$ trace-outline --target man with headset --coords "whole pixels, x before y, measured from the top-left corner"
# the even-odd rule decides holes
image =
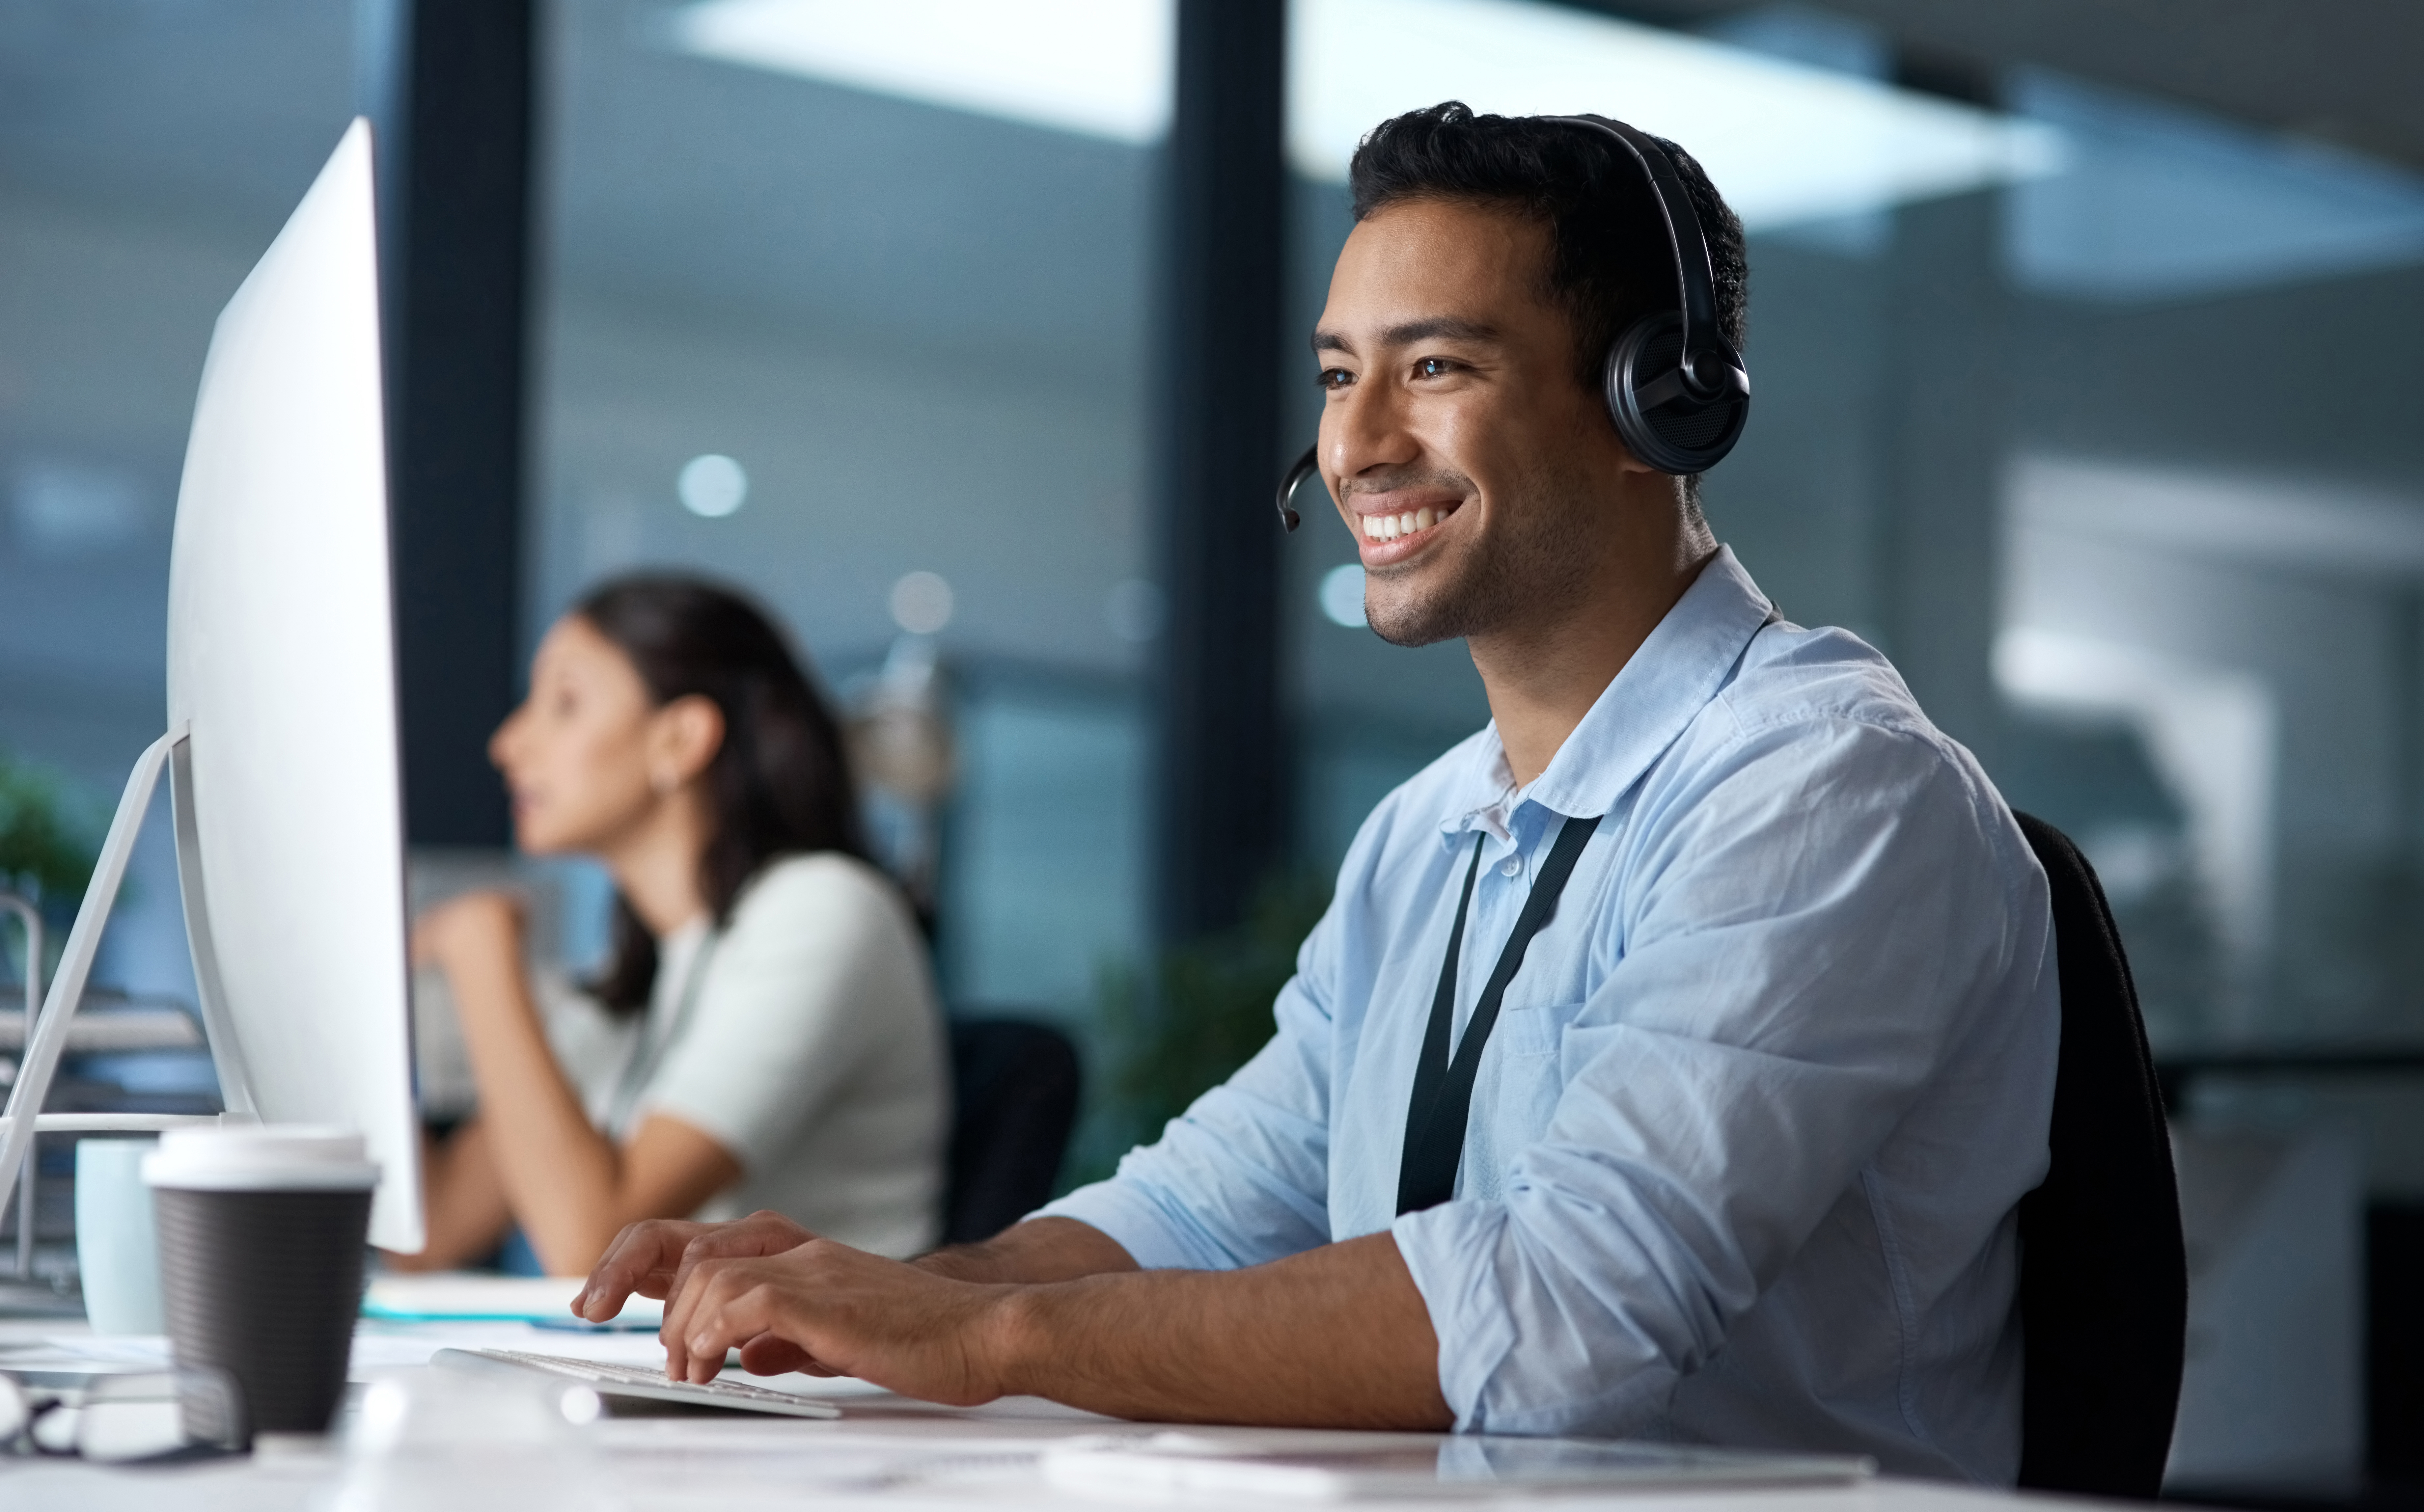
[[[665,1297],[669,1372],[707,1380],[735,1345],[750,1370],[825,1369],[949,1403],[1027,1393],[1131,1418],[1630,1436],[1867,1453],[1901,1472],[2009,1483],[2020,1456],[2016,1203],[2045,1173],[2058,1011],[2046,883],[2010,814],[1969,754],[1931,726],[1888,662],[1852,636],[1784,623],[1700,517],[1696,475],[1730,447],[1746,413],[1740,224],[1682,150],[1599,118],[1496,119],[1450,103],[1383,122],[1352,162],[1355,219],[1314,340],[1327,408],[1310,458],[1361,549],[1372,628],[1398,645],[1466,639],[1495,719],[1381,802],[1359,833],[1260,1055],[1119,1168],[992,1240],[898,1265],[817,1239],[772,1214],[724,1226],[646,1223],[625,1232],[575,1306],[607,1318],[631,1290]]]

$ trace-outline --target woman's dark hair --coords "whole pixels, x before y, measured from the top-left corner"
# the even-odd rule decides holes
[[[746,883],[775,856],[833,851],[864,859],[856,793],[838,724],[772,619],[740,593],[704,581],[673,575],[634,575],[613,580],[594,589],[571,611],[622,650],[659,706],[695,695],[717,706],[725,726],[723,738],[703,776],[714,824],[700,863],[700,887],[720,927]],[[612,959],[591,990],[612,1010],[630,1013],[646,1005],[659,968],[655,941],[619,891],[614,908]]]
[[[1598,393],[1606,354],[1633,321],[1676,303],[1675,272],[1661,213],[1640,168],[1603,132],[1545,117],[1507,117],[1477,113],[1452,100],[1387,119],[1366,135],[1350,162],[1351,215],[1359,221],[1395,202],[1428,199],[1491,205],[1548,227],[1554,245],[1543,293],[1569,312],[1576,332],[1576,379]],[[1745,342],[1748,270],[1741,224],[1692,155],[1669,140],[1652,138],[1671,160],[1695,209],[1709,248],[1718,329],[1739,351]],[[1698,513],[1698,477],[1685,479],[1687,507]]]

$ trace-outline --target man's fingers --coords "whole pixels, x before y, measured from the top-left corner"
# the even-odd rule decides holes
[[[730,1257],[711,1256],[704,1258],[685,1257],[682,1281],[668,1297],[659,1336],[666,1351],[666,1370],[669,1379],[688,1379],[693,1373],[690,1343],[698,1316],[720,1297],[727,1276],[734,1268],[760,1263],[758,1256]],[[710,1361],[705,1361],[706,1374],[700,1379],[711,1378],[724,1365],[723,1346],[717,1347]],[[728,1341],[728,1346],[744,1343],[747,1335]]]
[[[762,1332],[741,1345],[741,1364],[744,1370],[754,1375],[768,1376],[795,1372],[814,1376],[832,1376],[836,1373],[820,1364],[806,1350],[774,1333]]]
[[[625,1226],[574,1299],[574,1310],[596,1322],[613,1317],[630,1294],[662,1297],[673,1280],[675,1264],[688,1241],[688,1232],[699,1225],[653,1218]]]
[[[633,1292],[649,1297],[665,1297],[675,1279],[675,1265],[697,1225],[672,1220],[650,1219],[625,1226],[572,1300],[572,1312],[589,1321],[601,1322],[612,1319]]]
[[[718,1263],[711,1272],[704,1271],[693,1290],[699,1294],[698,1305],[690,1310],[682,1334],[684,1367],[681,1378],[703,1382],[715,1378],[729,1350],[745,1345],[774,1329],[780,1303],[776,1290],[757,1273],[757,1262]],[[669,1364],[673,1345],[668,1341]]]
[[[735,1223],[710,1224],[670,1219],[649,1219],[626,1226],[573,1300],[573,1312],[593,1322],[613,1318],[631,1293],[670,1300],[681,1290],[693,1266],[701,1260],[731,1256],[754,1256],[778,1252],[814,1237],[806,1231],[773,1213],[759,1213]]]
[[[728,1263],[718,1259],[684,1264],[682,1281],[667,1296],[659,1337],[666,1352],[665,1371],[669,1379],[688,1379],[688,1351],[689,1323],[720,1267]]]
[[[815,1237],[809,1231],[772,1211],[760,1211],[742,1219],[726,1223],[700,1226],[680,1256],[668,1296],[683,1289],[695,1265],[710,1259],[753,1258],[783,1252]]]

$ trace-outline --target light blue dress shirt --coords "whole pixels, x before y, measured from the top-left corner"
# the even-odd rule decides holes
[[[1147,1267],[1236,1268],[1384,1229],[1393,1233],[1438,1332],[1440,1385],[1461,1431],[1602,1435],[1866,1453],[1896,1472],[2009,1484],[2018,1469],[2020,1379],[2016,1202],[2045,1175],[2059,1004],[2047,884],[2007,808],[1968,752],[1930,725],[1888,661],[1849,633],[1784,624],[1730,553],[1721,550],[1612,683],[1536,781],[1517,791],[1493,726],[1462,742],[1382,801],[1348,850],[1329,911],[1302,947],[1269,1045],[1103,1181],[1045,1209],[1097,1227]],[[1606,816],[1513,982],[1479,1068],[1455,1201],[1399,1218],[1394,1210],[1411,1086],[1475,833],[1482,865],[1459,969],[1457,1033],[1491,970],[1563,816]]]

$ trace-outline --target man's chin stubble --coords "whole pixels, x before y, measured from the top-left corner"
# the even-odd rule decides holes
[[[1464,596],[1456,591],[1461,584],[1451,585],[1449,591],[1433,596],[1394,597],[1376,602],[1367,579],[1367,624],[1384,641],[1402,647],[1415,647],[1459,638],[1469,633]]]
[[[1578,554],[1557,550],[1552,533],[1543,531],[1524,538],[1483,547],[1456,566],[1461,568],[1427,594],[1416,589],[1398,594],[1374,594],[1373,586],[1388,587],[1404,568],[1367,577],[1366,602],[1367,623],[1377,635],[1395,645],[1412,647],[1510,629],[1540,615],[1549,606],[1567,602],[1587,593],[1588,568]]]

